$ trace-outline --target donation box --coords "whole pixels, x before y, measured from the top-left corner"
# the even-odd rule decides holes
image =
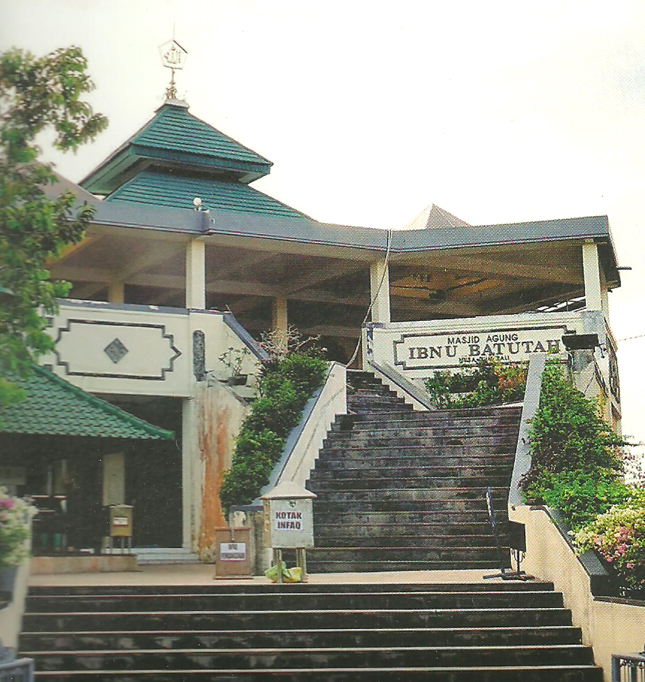
[[[109,536],[112,538],[118,537],[125,538],[132,538],[132,514],[133,508],[129,505],[113,505],[109,507]]]
[[[265,515],[265,527],[270,533],[270,546],[275,549],[310,548],[314,547],[313,510],[312,500],[317,496],[302,487],[291,483],[282,483],[270,492],[263,496]]]
[[[216,578],[251,578],[250,531],[249,527],[235,528],[216,528],[215,535],[215,568]]]

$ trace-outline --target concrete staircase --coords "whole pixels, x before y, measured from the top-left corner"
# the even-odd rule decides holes
[[[133,548],[132,552],[137,555],[137,561],[138,565],[172,565],[195,564],[201,563],[198,555],[185,548],[155,548],[157,547],[145,548],[140,547]],[[118,553],[117,549],[114,553]]]
[[[380,682],[410,680],[430,680],[440,682],[600,682],[602,671],[594,665],[590,648],[581,645],[581,631],[571,626],[571,613],[563,607],[562,596],[548,583],[511,583],[502,581],[459,584],[313,584],[279,585],[252,583],[235,585],[54,588],[32,588],[21,641],[21,653],[36,660],[37,680],[91,680],[95,682],[182,682],[202,680],[246,682],[278,679],[284,682]]]
[[[506,506],[520,419],[520,408],[504,407],[426,412],[414,411],[372,375],[364,372],[348,372],[348,415],[338,417],[328,436],[307,486],[319,496],[314,505],[315,549],[308,552],[310,572],[338,572],[443,569],[470,569],[499,567],[494,538],[487,516],[486,488],[490,487],[502,535],[505,540]],[[503,555],[508,562],[508,550]]]

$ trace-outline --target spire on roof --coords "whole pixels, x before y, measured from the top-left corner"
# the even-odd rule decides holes
[[[414,218],[400,229],[408,230],[459,227],[469,227],[470,225],[464,221],[434,204],[431,204]]]
[[[186,61],[188,53],[174,38],[174,26],[173,29],[173,39],[165,43],[159,48],[163,66],[171,70],[171,78],[170,83],[166,91],[166,99],[169,101],[179,101],[175,81],[175,70],[182,70]]]

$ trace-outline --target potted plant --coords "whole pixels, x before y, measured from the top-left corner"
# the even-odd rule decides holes
[[[13,591],[18,568],[28,555],[28,550],[26,542],[30,536],[30,530],[31,518],[38,512],[34,507],[21,498],[10,496],[6,488],[0,486],[0,593],[10,597]]]
[[[230,373],[226,380],[229,385],[245,385],[247,381],[247,374],[242,374],[241,370],[244,360],[251,353],[247,347],[239,348],[229,347],[218,359],[228,368]]]

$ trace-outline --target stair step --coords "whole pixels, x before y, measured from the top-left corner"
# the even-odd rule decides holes
[[[503,666],[540,666],[546,658],[553,665],[593,665],[590,648],[580,645],[526,645],[522,647],[493,646],[439,647],[382,647],[286,648],[246,649],[241,656],[240,649],[179,649],[171,650],[145,649],[133,651],[116,650],[100,651],[76,651],[73,658],[61,652],[24,652],[34,659],[39,670],[75,670],[131,671],[153,667],[182,669],[187,668],[286,669],[344,667],[375,667],[392,668],[430,666],[444,667],[458,665],[462,667]]]
[[[562,596],[555,592],[545,593],[541,591],[499,592],[490,590],[484,592],[430,591],[365,593],[361,592],[345,592],[339,595],[333,592],[320,592],[245,594],[195,594],[187,591],[164,595],[163,607],[166,612],[187,611],[235,611],[258,610],[271,611],[288,609],[294,611],[343,607],[348,608],[430,608],[492,607],[501,603],[508,606],[528,606],[562,607]],[[160,595],[142,593],[133,595],[113,595],[109,596],[81,595],[71,599],[66,596],[29,597],[29,608],[41,614],[47,613],[110,612],[120,611],[131,612],[158,611]]]
[[[571,626],[571,614],[550,582],[513,583],[499,580],[492,582],[429,584],[309,584],[279,585],[261,584],[177,586],[125,586],[36,588],[28,600],[20,651],[36,660],[37,680],[52,679],[133,682],[203,680],[336,680],[442,680],[449,682],[465,680],[602,681],[601,670],[593,665],[591,649],[581,644],[581,630]],[[380,571],[387,561],[373,562]]]
[[[201,563],[199,556],[187,549],[181,548],[175,548],[140,547],[132,549],[132,553],[136,554],[138,565],[159,565],[164,564],[168,565],[191,564]]]
[[[490,535],[492,531],[489,521],[473,522],[464,523],[461,519],[450,523],[413,522],[407,523],[400,521],[395,525],[388,523],[378,523],[378,519],[374,520],[368,525],[363,522],[358,522],[353,524],[346,522],[341,525],[335,523],[325,524],[319,515],[315,526],[317,531],[328,543],[348,536],[357,539],[369,539],[390,538],[397,544],[402,541],[414,542],[422,538],[444,538],[448,541],[454,537],[462,537],[472,539]]]
[[[363,480],[367,478],[376,481],[397,477],[406,481],[421,478],[444,478],[453,477],[459,480],[467,481],[474,478],[479,479],[508,477],[508,466],[497,465],[467,466],[416,466],[412,467],[382,466],[376,467],[372,465],[367,469],[359,467],[348,467],[331,472],[327,469],[318,469],[312,472],[310,481],[325,481],[332,477],[338,481],[346,481],[356,479]]]
[[[359,526],[354,526],[356,533],[350,533],[349,529],[345,529],[345,535],[340,535],[333,537],[326,536],[324,542],[317,545],[317,549],[326,549],[350,547],[355,548],[381,548],[394,547],[403,552],[411,548],[436,550],[441,549],[456,549],[465,547],[476,549],[483,547],[494,547],[495,541],[490,528],[486,529],[486,533],[478,535],[464,535],[456,531],[452,534],[438,535],[401,535],[398,528],[394,531],[377,536],[373,532],[368,535],[361,536]],[[508,547],[507,538],[500,538],[501,545]]]
[[[373,468],[412,468],[421,467],[425,469],[433,466],[446,467],[493,466],[504,465],[512,467],[512,457],[508,454],[480,454],[472,453],[466,454],[459,452],[452,454],[439,450],[434,452],[425,448],[414,448],[357,448],[351,449],[331,448],[325,452],[325,459],[319,459],[316,463],[315,473],[326,470],[347,468],[355,470],[362,467],[369,471]]]
[[[316,476],[310,479],[306,487],[312,491],[318,493],[325,491],[333,492],[374,490],[382,493],[386,490],[418,490],[424,488],[430,490],[444,489],[465,490],[476,488],[481,498],[487,487],[501,488],[510,483],[510,475],[507,471],[503,475],[470,477],[462,478],[448,475],[444,476],[433,476],[425,475],[405,477],[387,477],[343,478]]]
[[[317,547],[308,551],[309,562],[313,564],[324,563],[328,561],[348,561],[354,558],[358,563],[383,561],[388,564],[393,564],[399,560],[406,563],[427,562],[448,562],[452,559],[456,565],[461,565],[465,562],[476,562],[480,565],[493,566],[499,561],[494,539],[490,538],[491,544],[477,547],[467,546],[430,547],[414,548],[389,544],[385,546],[362,546],[352,545],[345,547]]]
[[[23,634],[21,640],[23,651],[33,651],[38,644],[42,650],[62,651],[78,647],[84,650],[131,649],[134,644],[143,649],[212,648],[278,647],[345,646],[349,640],[357,646],[486,646],[495,641],[507,646],[546,644],[581,644],[581,629],[568,626],[512,627],[493,628],[381,628],[351,629],[273,630],[169,631],[165,630],[124,633],[120,631],[55,633]]]
[[[376,524],[381,525],[388,525],[392,528],[406,525],[410,523],[421,523],[433,521],[442,522],[453,525],[463,518],[468,522],[488,523],[488,517],[487,510],[483,508],[465,508],[463,504],[455,505],[453,509],[447,509],[444,504],[435,509],[426,509],[427,504],[422,506],[407,505],[409,509],[376,509],[372,504],[368,510],[363,503],[353,510],[346,509],[339,509],[335,504],[325,510],[322,502],[314,510],[314,529],[318,529],[317,533],[320,538],[321,526],[336,524],[342,527],[363,524],[369,527]],[[503,510],[496,510],[497,521],[503,525],[507,518],[507,513]]]
[[[138,673],[127,672],[102,674],[94,671],[37,672],[37,679],[60,679],[64,675],[67,680],[90,679],[94,682],[139,682],[143,679],[159,682],[190,682],[194,680],[216,680],[220,682],[262,682],[266,680],[275,680],[278,675],[281,682],[376,682],[400,682],[404,679],[437,682],[531,682],[603,682],[602,670],[593,666],[562,666],[545,665],[539,666],[472,667],[466,670],[460,667],[434,668],[430,667],[386,668],[327,668],[323,670],[310,668],[296,670],[256,669],[252,671],[241,669],[221,669],[199,670],[189,669],[170,672],[166,669],[149,670]]]

